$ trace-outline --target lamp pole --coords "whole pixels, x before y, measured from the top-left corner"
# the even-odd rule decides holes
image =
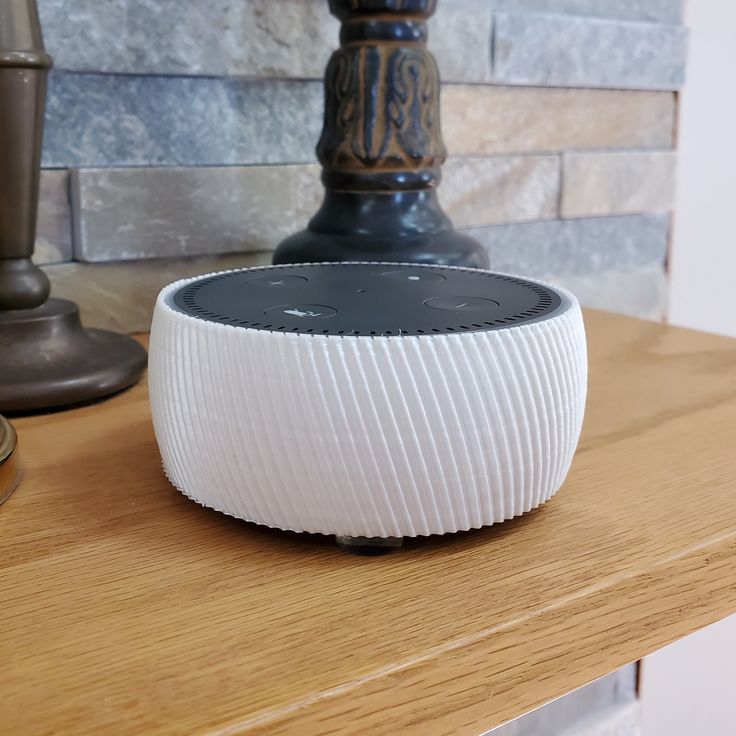
[[[133,338],[106,331],[83,329],[77,305],[67,300],[49,298],[50,285],[46,275],[32,261],[35,238],[47,78],[53,59],[45,52],[35,0],[1,0],[0,5],[0,411],[16,413],[54,408],[99,398],[130,386],[139,379],[146,365],[146,352]]]
[[[435,10],[437,0],[329,0],[330,11],[341,21],[340,48],[332,54],[324,76],[325,103],[323,131],[317,147],[325,193],[323,204],[304,230],[284,240],[275,251],[274,263],[360,260],[433,263],[479,267],[488,266],[486,252],[476,240],[456,231],[438,203],[437,190],[446,153],[440,129],[439,77],[435,61],[427,47],[427,20]]]

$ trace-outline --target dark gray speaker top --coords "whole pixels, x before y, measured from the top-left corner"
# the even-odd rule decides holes
[[[207,321],[260,330],[345,336],[417,336],[500,329],[536,321],[551,316],[568,302],[557,291],[537,283],[514,277],[479,270],[426,265],[359,263],[317,263],[246,269],[207,276],[184,285],[174,294],[169,305],[181,312]]]

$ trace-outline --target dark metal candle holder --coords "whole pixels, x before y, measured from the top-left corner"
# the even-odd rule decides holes
[[[456,231],[438,203],[436,190],[447,153],[441,136],[439,104],[439,77],[435,61],[427,48],[427,20],[435,10],[437,0],[329,0],[330,11],[341,21],[340,48],[332,56],[325,73],[325,107],[323,131],[316,152],[323,169],[322,179],[326,192],[322,206],[309,223],[307,229],[284,240],[275,251],[274,263],[357,260],[418,262],[483,267],[488,265],[486,252],[477,241]]]
[[[47,78],[53,60],[45,53],[35,0],[0,0],[0,410],[7,412],[26,412],[63,406],[99,398],[130,386],[140,378],[146,366],[146,352],[133,338],[106,331],[83,329],[77,305],[70,301],[48,298],[50,289],[48,278],[31,260],[34,249]]]

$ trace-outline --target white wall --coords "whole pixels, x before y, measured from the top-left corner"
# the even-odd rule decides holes
[[[733,299],[733,280],[736,276],[736,0],[689,0],[686,15],[691,34],[686,87],[682,93],[679,135],[679,169],[671,261],[671,279],[669,319],[673,324],[736,336],[736,304]]]
[[[732,279],[736,278],[736,0],[688,0],[686,21],[691,30],[687,83],[681,97],[678,186],[672,246],[669,321],[674,324],[736,337],[736,304]],[[646,658],[642,664],[641,694],[643,711],[643,736],[734,736],[736,732],[736,615],[676,643]]]
[[[734,736],[736,732],[736,617],[731,617],[673,644],[646,658],[642,663],[640,692],[642,703],[643,723],[642,736]]]

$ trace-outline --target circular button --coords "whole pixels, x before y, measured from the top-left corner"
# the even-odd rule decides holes
[[[434,297],[426,300],[424,304],[430,308],[448,311],[475,312],[494,310],[500,306],[499,302],[491,299],[476,297],[454,296],[443,296],[441,297]]]
[[[298,304],[294,305],[281,305],[268,308],[264,313],[270,316],[282,316],[307,321],[318,319],[326,319],[334,316],[338,312],[333,308],[325,305],[303,304]]]
[[[291,286],[301,286],[308,282],[308,278],[294,275],[281,276],[277,272],[266,276],[259,276],[252,278],[247,281],[248,285],[256,286],[266,288],[283,288]]]
[[[444,275],[437,273],[430,269],[426,269],[418,268],[414,269],[410,268],[399,269],[387,271],[381,274],[382,278],[399,281],[405,281],[410,283],[415,282],[434,282],[447,280]]]

